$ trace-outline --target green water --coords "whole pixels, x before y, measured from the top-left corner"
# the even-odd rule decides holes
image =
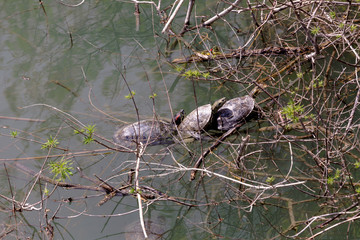
[[[113,132],[125,123],[150,118],[155,114],[168,118],[182,107],[188,113],[198,105],[206,104],[224,96],[230,98],[247,94],[242,84],[228,82],[225,86],[219,81],[191,81],[182,76],[167,61],[181,56],[180,50],[170,55],[164,49],[169,49],[167,36],[161,34],[162,25],[158,24],[159,17],[151,5],[141,5],[140,25],[137,31],[133,4],[114,1],[85,1],[80,7],[67,7],[56,1],[46,1],[43,9],[38,1],[2,1],[0,11],[0,107],[1,195],[19,202],[36,203],[37,210],[12,213],[10,200],[3,197],[1,202],[0,225],[9,231],[8,237],[46,239],[43,231],[47,221],[53,226],[55,239],[123,239],[131,226],[139,220],[137,199],[127,196],[117,196],[101,206],[96,205],[104,198],[103,193],[83,189],[71,190],[54,186],[43,181],[34,185],[37,175],[25,173],[16,167],[16,162],[36,172],[42,169],[44,175],[52,177],[46,163],[62,159],[57,154],[86,152],[87,155],[74,154],[71,158],[74,175],[70,177],[72,183],[94,186],[99,185],[82,176],[79,172],[95,180],[99,177],[117,188],[126,183],[130,169],[135,167],[136,154],[107,150],[106,146],[113,147],[111,140]],[[193,206],[189,207],[172,201],[144,202],[145,219],[160,224],[161,239],[269,239],[278,236],[277,228],[283,230],[290,226],[288,206],[293,201],[305,201],[312,198],[300,192],[309,190],[304,187],[266,191],[264,195],[254,191],[244,191],[239,184],[230,184],[227,180],[211,175],[204,175],[204,181],[189,181],[189,172],[182,171],[181,164],[190,167],[198,157],[191,154],[179,144],[168,149],[164,146],[149,147],[142,159],[140,184],[150,186]],[[265,169],[270,174],[279,175],[270,160],[277,159],[277,168],[286,174],[290,166],[288,144],[268,143],[259,148],[253,142],[249,149],[255,151],[260,149],[268,161],[254,159],[246,163],[248,169]],[[226,145],[218,148],[215,154],[208,156],[207,162],[217,173],[226,174],[237,151]],[[217,34],[217,43],[226,48],[235,49],[246,41],[244,33],[227,32],[228,25],[214,24]],[[314,201],[293,205],[295,219],[300,220],[321,213],[321,209]],[[254,121],[229,140],[239,144],[243,135],[249,133],[256,141],[261,142],[263,138],[272,136],[257,132],[258,125],[267,123]],[[79,121],[85,126],[96,125],[96,141],[84,146],[82,135],[74,135],[74,128],[79,129]],[[242,18],[230,17],[237,27],[246,32],[252,16],[244,14]],[[187,144],[187,148],[197,153],[212,144],[206,141]],[[51,135],[59,141],[58,149],[40,149]],[[198,8],[199,14],[209,14],[216,5],[204,4]],[[294,169],[304,170],[303,157],[295,154]],[[264,183],[269,175],[252,176],[244,176]],[[247,196],[265,198],[253,206]],[[338,228],[340,237],[347,230],[345,225]],[[243,176],[240,170],[233,170],[234,176]],[[353,224],[349,231],[357,237]],[[288,232],[289,236],[296,234],[297,229]],[[135,93],[133,99],[128,98],[131,91]],[[40,196],[46,196],[45,190],[51,193],[49,198]],[[336,239],[329,235],[323,239]],[[194,46],[202,46],[197,41]]]

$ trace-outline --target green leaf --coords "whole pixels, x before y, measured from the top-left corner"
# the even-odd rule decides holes
[[[70,181],[71,180],[70,177],[71,176],[73,175],[72,170],[74,170],[73,166],[72,168],[73,161],[72,163],[71,159],[65,160],[64,157],[59,161],[55,162],[54,161],[50,161],[49,165],[50,169],[50,172],[54,174],[54,175],[53,179],[57,181],[64,181],[67,177]]]
[[[274,182],[275,178],[274,176],[270,176],[272,177],[268,177],[266,180],[266,183],[271,184]]]
[[[299,104],[294,104],[296,103],[292,100],[290,100],[286,107],[283,108],[282,113],[286,118],[296,123],[297,122],[299,121],[299,116],[301,116],[302,115],[304,111],[304,107],[303,106]]]
[[[330,186],[331,185],[333,184],[335,179],[332,177],[328,177],[327,182]]]
[[[185,68],[179,65],[176,65],[175,68],[176,71],[179,72],[185,71],[184,70]]]
[[[334,19],[336,17],[336,13],[333,11],[332,11],[329,13],[331,18]]]
[[[53,138],[50,134],[50,136],[47,140],[47,142],[43,143],[41,147],[41,149],[47,149],[56,147],[59,143],[57,139],[55,137]]]
[[[17,137],[18,133],[17,131],[13,131],[12,130],[11,135],[13,138]]]
[[[151,99],[155,99],[154,98],[158,96],[156,95],[158,94],[154,93],[148,97]]]
[[[311,33],[314,35],[317,35],[318,34],[320,30],[319,26],[316,26],[311,29]]]
[[[135,91],[131,91],[128,95],[125,96],[126,99],[131,99],[135,96],[136,92]]]
[[[355,168],[359,168],[360,166],[360,161],[358,161],[354,163]]]

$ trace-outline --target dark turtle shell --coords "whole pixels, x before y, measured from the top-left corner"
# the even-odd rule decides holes
[[[216,113],[217,127],[218,130],[226,131],[234,127],[242,121],[253,111],[255,103],[254,99],[248,95],[247,95],[243,97],[240,97],[228,100]]]
[[[180,124],[184,116],[184,110],[181,110],[176,114],[171,122],[163,119],[150,119],[144,120],[127,125],[121,128],[114,133],[113,137],[113,141],[117,144],[127,146],[131,143],[147,143],[151,145],[162,144],[168,143],[172,142],[172,135],[175,130],[175,124]]]
[[[197,108],[187,115],[180,125],[179,128],[180,133],[185,137],[190,136],[197,138],[199,138],[200,137],[198,132],[204,130],[206,130],[208,126],[212,124],[213,115],[217,112],[217,111],[225,102],[225,98],[221,98],[212,104],[208,104],[201,106]]]

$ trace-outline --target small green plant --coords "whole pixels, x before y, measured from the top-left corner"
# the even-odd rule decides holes
[[[83,142],[85,144],[87,144],[93,141],[94,139],[93,140],[93,135],[96,129],[96,124],[92,125],[89,125],[85,127],[85,132],[86,136],[84,137]]]
[[[317,35],[318,34],[320,30],[319,26],[316,26],[311,29],[311,33],[314,35]]]
[[[297,78],[303,78],[303,73],[301,72],[299,72],[295,75],[297,75]]]
[[[47,187],[45,187],[44,190],[43,190],[45,195],[48,196],[49,194],[49,189],[48,191]]]
[[[356,193],[360,194],[360,187],[358,187],[355,189]]]
[[[334,175],[335,179],[339,179],[341,174],[341,170],[340,169],[336,169],[335,176]]]
[[[50,136],[47,140],[47,142],[46,142],[41,145],[41,149],[47,149],[55,147],[59,144],[59,142],[56,138],[56,137],[53,138],[50,134]]]
[[[319,88],[324,87],[324,83],[321,79],[321,81],[317,81],[317,82],[311,84],[311,87],[306,87],[305,89],[308,90],[310,90],[312,86],[312,88]]]
[[[132,194],[138,193],[141,194],[142,192],[140,188],[137,189],[137,190],[134,188],[130,188],[129,193]]]
[[[201,76],[202,74],[197,70],[189,70],[187,71],[182,75],[189,79],[193,77],[197,78]]]
[[[15,138],[17,137],[18,133],[17,131],[12,131],[11,134],[12,137]]]
[[[54,175],[53,179],[57,181],[64,181],[67,177],[70,181],[71,180],[70,177],[71,176],[73,175],[72,170],[74,170],[73,166],[72,168],[73,161],[72,163],[71,159],[66,160],[65,161],[64,156],[61,160],[56,162],[52,161],[49,164],[50,170]]]
[[[206,72],[202,74],[203,77],[207,79],[210,75],[210,73],[208,72]]]
[[[128,95],[125,96],[126,99],[131,99],[135,96],[136,92],[135,91],[131,91]]]
[[[90,125],[90,124],[79,130],[74,130],[74,134],[78,134],[81,133],[85,135],[83,139],[83,144],[88,144],[92,142],[94,140],[93,135],[96,130],[96,124],[92,125]]]
[[[158,94],[154,93],[148,97],[151,99],[154,99],[158,96],[156,95]]]
[[[179,72],[179,73],[183,71],[184,71],[185,68],[183,66],[177,65],[175,67],[175,71]]]
[[[355,168],[359,168],[360,166],[360,160],[354,163]]]
[[[340,23],[339,26],[339,28],[342,28],[340,29],[344,28],[345,24],[344,23]]]
[[[353,33],[357,28],[357,26],[355,25],[351,25],[350,28],[350,29]]]
[[[275,181],[275,177],[274,176],[270,176],[272,177],[268,177],[266,180],[266,183],[271,184]]]
[[[304,112],[304,108],[303,106],[299,104],[294,104],[296,103],[292,100],[290,100],[286,107],[283,108],[282,113],[286,118],[296,123],[297,122],[299,121],[299,116]]]
[[[324,87],[324,83],[321,79],[321,81],[319,81],[313,85],[315,86],[313,87],[317,88]]]
[[[84,133],[85,130],[84,129],[76,130],[75,128],[74,133],[75,134]]]
[[[335,181],[335,178],[333,177],[328,177],[327,182],[329,185],[333,185],[334,181]]]
[[[329,13],[331,18],[334,19],[335,19],[336,15],[337,14],[333,11],[332,11]]]
[[[330,186],[331,185],[333,184],[335,180],[339,179],[341,174],[341,170],[340,169],[336,169],[335,175],[331,177],[332,176],[328,177],[327,182]]]

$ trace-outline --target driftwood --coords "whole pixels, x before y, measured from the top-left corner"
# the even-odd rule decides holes
[[[246,57],[254,55],[300,55],[304,54],[309,53],[314,50],[312,46],[306,46],[304,47],[268,47],[261,49],[237,49],[233,50],[229,53],[210,53],[212,52],[206,53],[197,53],[188,57],[175,59],[171,62],[177,64],[193,62],[198,62],[214,60],[218,60],[230,58],[239,58]]]

